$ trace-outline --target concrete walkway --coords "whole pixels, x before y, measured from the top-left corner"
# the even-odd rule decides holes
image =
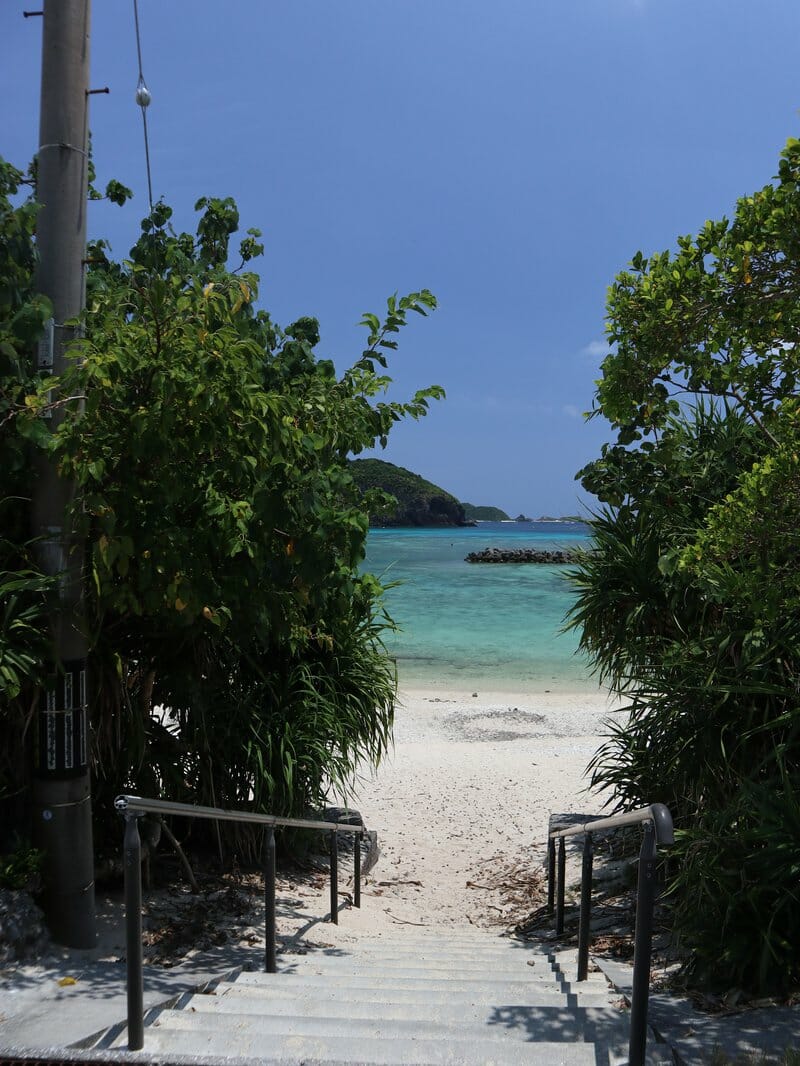
[[[0,971],[0,1057],[81,1058],[88,1054],[94,1062],[100,1054],[109,1059],[120,1058],[120,1051],[64,1053],[66,1048],[92,1047],[98,1034],[116,1027],[118,1033],[126,1017],[126,975],[124,961],[124,937],[120,904],[108,904],[102,916],[102,947],[88,951],[55,950],[39,963],[11,967]],[[766,1053],[777,1061],[785,1048],[800,1049],[800,1007],[771,1007],[713,1016],[697,1011],[687,999],[656,993],[651,998],[650,1020],[657,1033],[675,1050],[677,1062],[690,1065],[710,1062],[715,1047],[725,1052],[733,1060],[748,1052]],[[207,951],[194,953],[173,967],[145,966],[145,1006],[149,1008],[177,1002],[187,992],[199,990],[210,982],[233,981],[240,971],[258,971],[263,966],[263,947],[228,945]],[[600,958],[595,960],[615,987],[623,993],[630,988],[630,967]],[[357,942],[347,951],[354,959],[370,957],[375,946],[365,937],[361,953]],[[283,958],[282,965],[294,969],[300,960]],[[169,1061],[179,1062],[183,1057],[177,1048]],[[331,928],[317,924],[317,931]],[[120,961],[108,961],[116,955]]]
[[[745,1055],[768,1055],[767,1062],[778,1062],[786,1049],[800,1051],[800,1005],[784,1007],[774,1006],[748,1009],[724,1014],[711,1014],[698,1011],[687,997],[655,992],[650,995],[648,1016],[651,1027],[673,1048],[679,1063],[692,1066],[709,1062],[716,1048],[736,1063]],[[632,970],[630,966],[611,960],[596,958],[596,962],[615,987],[625,994],[630,993]],[[764,1066],[758,1057],[757,1066]]]
[[[91,1044],[94,1036],[124,1021],[127,1009],[126,992],[126,968],[124,962],[109,962],[92,959],[89,952],[65,952],[61,958],[38,965],[26,965],[10,971],[0,971],[0,1056],[10,1048],[35,1050]],[[253,965],[255,950],[232,947],[195,955],[173,968],[144,967],[145,1007],[155,1006],[226,975],[233,975],[244,965]]]
[[[621,1066],[628,1062],[629,1017],[604,976],[596,972],[583,982],[575,981],[576,952],[553,952],[537,944],[505,938],[483,931],[448,932],[399,930],[391,934],[360,936],[357,943],[313,948],[302,956],[281,956],[277,975],[245,971],[234,981],[217,983],[205,993],[182,997],[170,1008],[151,1012],[146,1019],[143,1054],[165,1061],[170,1055],[191,1053],[206,1061],[265,1056],[269,1062],[301,1064],[310,1061],[368,1063],[372,1066],[480,1066],[509,1063],[537,1066]],[[650,1038],[647,1057],[648,1066],[673,1066],[670,1048]],[[124,1047],[128,1036],[121,1034],[101,1046]]]

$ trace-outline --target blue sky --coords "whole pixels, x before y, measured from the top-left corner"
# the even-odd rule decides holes
[[[190,0],[139,0],[144,74],[154,98],[149,113],[154,192],[174,206],[177,225],[192,227],[194,201],[202,195],[234,196],[244,225],[263,229],[262,302],[280,324],[311,313],[322,321],[322,353],[342,368],[359,354],[364,333],[356,326],[363,310],[380,311],[388,294],[429,287],[441,304],[432,318],[411,323],[390,366],[398,399],[429,383],[443,384],[448,395],[422,423],[399,426],[382,457],[423,474],[465,500],[533,514],[573,512],[583,498],[573,474],[598,451],[608,431],[601,421],[584,422],[602,354],[605,288],[638,248],[650,252],[673,246],[675,237],[731,211],[736,198],[768,182],[787,136],[798,136],[800,8],[796,0],[445,0]],[[100,182],[116,177],[135,189],[136,199],[124,209],[93,204],[89,228],[126,255],[147,205],[140,112],[132,100],[138,75],[132,1],[93,0],[92,87],[110,86],[111,94],[92,97],[90,122]],[[0,86],[5,102],[0,155],[25,165],[37,145],[41,21],[22,18],[23,3],[6,0],[0,11]]]

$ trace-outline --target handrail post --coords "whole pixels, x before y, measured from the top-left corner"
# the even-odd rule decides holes
[[[336,830],[330,830],[330,887],[331,921],[334,924],[338,924],[338,839]]]
[[[548,852],[548,901],[547,905],[548,909],[548,913],[552,915],[554,911],[555,891],[556,850],[555,838],[549,837],[547,850]]]
[[[128,1049],[134,1051],[142,1049],[144,1044],[143,967],[142,950],[142,895],[141,872],[141,840],[138,828],[139,813],[126,811],[123,850],[124,883],[126,926],[127,1011]]]
[[[354,835],[354,888],[353,901],[354,907],[360,909],[361,903],[361,846],[363,834]]]
[[[275,833],[274,825],[268,825],[266,829],[264,843],[264,880],[265,902],[265,973],[277,973],[276,958],[276,856]]]
[[[581,982],[587,979],[590,935],[593,862],[593,847],[592,832],[586,832],[584,839],[583,853],[578,948],[577,981]]]
[[[566,854],[565,849],[565,837],[559,837],[557,869],[556,919],[556,935],[562,935],[564,928],[565,873]]]
[[[645,824],[639,862],[631,1004],[631,1019],[629,1051],[629,1066],[643,1066],[645,1059],[652,937],[653,917],[656,881],[656,870],[657,854],[654,823],[650,821]]]

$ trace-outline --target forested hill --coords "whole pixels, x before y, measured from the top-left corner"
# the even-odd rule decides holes
[[[406,469],[379,459],[359,459],[350,461],[350,469],[354,479],[362,492],[372,489],[380,489],[397,499],[399,507],[393,512],[370,516],[370,523],[375,526],[462,526],[471,524],[467,519],[463,507],[455,497],[443,489]]]
[[[474,521],[490,521],[497,522],[510,520],[510,516],[499,507],[474,505],[463,501],[462,505],[464,508],[467,519]]]

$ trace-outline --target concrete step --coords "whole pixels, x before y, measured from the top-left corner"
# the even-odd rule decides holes
[[[447,979],[454,977],[464,980],[513,980],[555,983],[559,976],[546,959],[531,965],[523,960],[502,963],[494,961],[467,966],[447,959],[422,960],[400,960],[375,957],[367,960],[352,956],[344,957],[314,955],[300,963],[290,960],[278,960],[278,975],[300,973],[330,974],[334,978],[361,975],[376,972],[398,978],[434,978]]]
[[[524,995],[496,995],[491,992],[484,994],[474,984],[465,994],[454,991],[449,983],[444,983],[436,989],[429,984],[407,989],[384,983],[376,987],[360,987],[356,990],[346,983],[319,985],[285,984],[279,975],[272,985],[252,985],[236,983],[218,985],[214,993],[200,997],[204,1001],[231,997],[236,1001],[247,1000],[254,1003],[263,1002],[267,1011],[273,1002],[334,1004],[340,1002],[346,1005],[357,1002],[373,1009],[385,1003],[424,1007],[429,1004],[470,1006],[479,1004],[490,1005],[500,1002],[551,1005],[609,1006],[609,992],[587,990],[577,994],[566,994],[554,986],[525,987]],[[182,1007],[189,1004],[188,998],[184,997]],[[249,1006],[246,1010],[257,1009]]]
[[[578,981],[576,972],[555,970],[554,975],[555,979],[559,986],[571,990],[577,990],[590,988],[605,989],[610,989],[609,983],[601,972],[590,972],[583,981]]]
[[[367,928],[359,937],[359,943],[393,942],[397,943],[422,944],[433,942],[469,946],[478,943],[501,944],[517,943],[535,945],[536,941],[530,941],[475,927],[466,931],[456,932],[449,930],[445,927],[416,927],[409,925],[396,927],[387,932],[370,932]]]
[[[607,985],[581,983],[571,984],[554,981],[493,979],[485,977],[462,977],[452,978],[440,977],[383,975],[377,967],[356,975],[343,976],[338,983],[331,974],[301,972],[277,974],[246,972],[239,975],[236,982],[237,986],[277,987],[280,983],[286,989],[306,988],[322,990],[333,987],[345,987],[353,993],[369,989],[384,993],[389,999],[394,992],[402,990],[425,991],[448,991],[454,994],[467,994],[475,998],[503,998],[516,1002],[528,1002],[535,996],[537,989],[542,988],[565,992],[579,997],[583,993],[595,993],[607,989]]]
[[[560,972],[556,971],[556,979],[560,987],[572,990],[577,990],[590,988],[605,989],[610,988],[609,983],[603,974],[599,972],[590,972],[585,980],[580,982],[578,981],[576,972]]]
[[[353,1023],[368,1023],[374,1027],[397,1022],[409,1022],[455,1026],[455,1031],[471,1025],[512,1027],[535,1026],[540,1039],[561,1039],[565,1031],[585,1028],[587,1022],[600,1027],[627,1026],[627,1014],[605,1003],[584,1004],[569,1008],[563,995],[540,995],[535,1003],[516,1004],[460,1001],[444,996],[433,999],[397,1000],[372,1002],[339,997],[274,997],[237,996],[234,986],[229,993],[196,995],[186,1002],[180,1001],[173,1010],[188,1015],[266,1015],[274,1020],[291,1019],[295,1025],[311,1019],[325,1020],[334,1031],[343,1018]],[[219,1024],[229,1024],[229,1019],[220,1019]]]
[[[219,1030],[213,1032],[149,1027],[145,1036],[144,1056],[176,1054],[197,1057],[206,1063],[219,1062],[232,1057],[250,1057],[273,1063],[305,1063],[368,1064],[372,1066],[510,1066],[597,1066],[598,1062],[612,1066],[623,1066],[627,1059],[627,1051],[616,1044],[611,1048],[599,1048],[593,1043],[517,1042],[510,1045],[502,1040],[466,1040],[451,1034],[444,1040],[415,1039],[406,1041],[392,1040],[379,1036],[362,1037],[334,1034],[318,1037],[294,1036],[275,1038],[256,1032],[231,1033]]]
[[[470,951],[451,951],[444,946],[432,945],[413,947],[386,943],[371,945],[362,949],[361,945],[332,945],[313,947],[302,953],[279,953],[279,959],[314,958],[318,957],[343,958],[358,958],[370,961],[380,959],[437,961],[446,960],[455,964],[470,966],[488,964],[523,964],[529,962],[535,965],[550,964],[550,956],[545,952],[536,952],[513,948],[479,947]]]
[[[387,1018],[379,1008],[372,1019],[342,1018],[329,1016],[279,1015],[246,1012],[227,1015],[223,1020],[217,1012],[194,1012],[189,1010],[163,1010],[152,1024],[153,1029],[177,1029],[198,1032],[218,1032],[222,1026],[237,1039],[244,1034],[258,1034],[278,1038],[293,1036],[324,1038],[331,1034],[345,1035],[354,1040],[376,1037],[394,1041],[435,1040],[449,1041],[455,1035],[459,1040],[513,1042],[558,1042],[581,1043],[627,1039],[626,1018],[619,1012],[606,1008],[568,1010],[563,1007],[532,1007],[509,1005],[478,1013],[478,1020],[472,1023],[465,1017],[455,1030],[447,1020],[419,1017],[412,1010],[398,1018]]]
[[[529,955],[546,955],[550,953],[547,948],[538,943],[506,937],[477,934],[473,937],[460,937],[456,939],[431,935],[421,937],[409,935],[397,936],[380,936],[366,937],[355,942],[331,944],[336,951],[370,952],[376,951],[410,952],[425,954],[432,951],[445,952],[449,955],[461,954],[468,955],[495,953],[499,955],[507,955],[511,952]],[[308,955],[318,949],[310,943],[307,949]]]
[[[393,945],[387,944],[362,951],[353,948],[329,947],[314,950],[303,956],[283,956],[279,958],[279,972],[296,972],[301,969],[305,972],[357,973],[372,965],[385,974],[396,973],[400,976],[412,976],[422,970],[427,974],[456,974],[467,979],[478,973],[482,980],[488,975],[494,978],[507,977],[522,979],[554,978],[576,985],[595,985],[606,987],[607,983],[600,972],[589,972],[585,982],[577,983],[577,952],[566,951],[558,954],[558,962],[552,962],[546,951],[530,952],[511,949],[489,956],[475,952],[464,958],[453,957],[440,950],[397,953]]]
[[[431,957],[436,954],[451,957],[504,957],[522,955],[529,957],[552,954],[545,949],[536,950],[524,946],[518,942],[495,940],[478,940],[469,944],[452,944],[427,938],[422,942],[380,938],[362,942],[344,941],[316,944],[300,945],[310,954],[317,950],[357,951],[366,954],[379,953],[405,956],[411,954],[424,957]]]
[[[296,1063],[375,1066],[493,1066],[540,1066],[623,1066],[627,1061],[629,1017],[603,973],[590,973],[586,982],[576,981],[577,953],[573,949],[551,953],[546,947],[480,933],[457,935],[405,933],[364,938],[356,943],[309,945],[303,953],[279,955],[277,974],[246,971],[202,994],[184,994],[173,1007],[148,1014],[144,1054],[149,1059],[179,1055],[207,1064],[242,1059],[287,1066]],[[672,1064],[671,1053],[651,1043],[647,1066]],[[125,1033],[114,1044],[125,1047]]]
[[[397,1019],[410,1017],[446,1020],[455,1025],[470,1019],[487,1019],[496,1008],[496,1001],[459,998],[447,993],[394,994],[390,1000],[383,996],[366,996],[360,990],[356,999],[333,993],[326,994],[281,995],[278,991],[266,996],[249,989],[243,994],[233,985],[214,994],[199,995],[179,1001],[177,1008],[206,1013],[262,1013],[276,1015],[320,1016],[370,1020],[379,1016],[385,1019]],[[566,996],[557,992],[538,992],[534,999],[526,999],[519,1009],[535,1008],[569,1010]],[[595,996],[581,998],[580,1007],[619,1011],[608,1006],[608,997]]]
[[[555,970],[555,976],[561,987],[572,989],[576,989],[592,987],[601,988],[609,988],[610,986],[608,981],[603,973],[599,971],[589,972],[584,981],[578,981],[576,970]]]

